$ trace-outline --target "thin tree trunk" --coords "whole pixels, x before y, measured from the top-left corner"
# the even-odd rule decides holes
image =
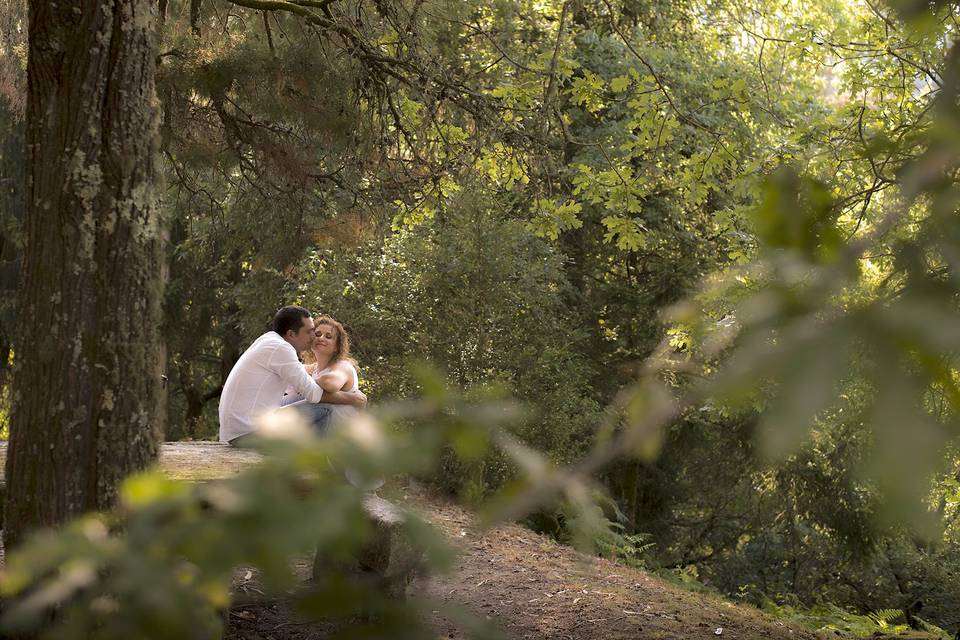
[[[633,532],[640,532],[641,513],[640,502],[640,478],[642,471],[642,463],[638,461],[632,461],[624,464],[622,472],[624,485],[624,497],[626,498],[628,506],[628,514]]]
[[[29,41],[26,174],[25,249],[19,291],[10,443],[6,469],[5,540],[9,549],[36,527],[57,525],[83,512],[111,507],[122,478],[156,459],[164,409],[160,381],[163,364],[158,329],[164,277],[162,258],[163,230],[155,197],[155,149],[156,137],[154,0],[106,0],[78,3],[32,0],[29,7]]]
[[[0,412],[9,411],[6,389],[10,381],[10,357],[12,353],[16,308],[14,302],[18,279],[21,251],[19,244],[20,231],[23,217],[24,187],[24,124],[8,105],[0,105],[0,126],[6,130],[0,145],[0,404]]]
[[[190,7],[190,23],[192,31],[197,37],[201,37],[201,29],[200,22],[201,16],[202,0],[191,0]]]
[[[186,413],[184,421],[184,435],[191,439],[197,439],[200,435],[200,425],[203,415],[204,402],[201,395],[198,392],[194,391],[186,395],[187,404]]]
[[[265,33],[269,50],[272,58],[276,59],[276,54],[275,47],[269,22],[270,16],[270,11],[263,10],[262,15]]]

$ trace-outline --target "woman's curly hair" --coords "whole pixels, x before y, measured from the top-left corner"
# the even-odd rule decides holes
[[[336,348],[332,355],[328,366],[333,364],[341,360],[353,361],[350,355],[350,340],[348,335],[342,324],[331,316],[325,314],[321,314],[314,319],[314,323],[315,327],[326,325],[331,327],[335,330],[336,338]],[[312,352],[308,351],[308,355],[305,355],[305,359],[315,360],[312,355]]]

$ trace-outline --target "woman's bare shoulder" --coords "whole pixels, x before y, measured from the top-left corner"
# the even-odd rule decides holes
[[[343,360],[338,360],[335,364],[331,366],[331,369],[335,369],[347,372],[349,373],[356,370],[355,364],[350,360],[345,359]]]

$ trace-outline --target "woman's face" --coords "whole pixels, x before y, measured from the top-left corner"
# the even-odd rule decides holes
[[[338,336],[336,330],[333,326],[325,324],[320,324],[315,327],[315,339],[313,345],[313,349],[315,353],[326,355],[332,355],[337,349]]]

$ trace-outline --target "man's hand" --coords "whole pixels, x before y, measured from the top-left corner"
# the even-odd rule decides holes
[[[358,389],[349,393],[351,397],[351,404],[359,409],[363,409],[367,404],[367,396]]]
[[[332,392],[324,391],[320,402],[333,404],[353,406],[359,409],[363,409],[367,404],[367,398],[365,394],[358,390],[352,391],[340,391]]]

